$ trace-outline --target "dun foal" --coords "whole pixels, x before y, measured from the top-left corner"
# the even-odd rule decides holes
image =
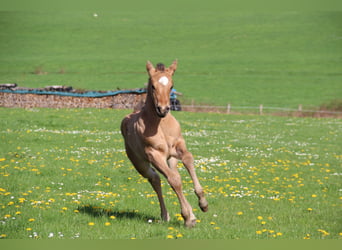
[[[193,181],[196,194],[199,200],[199,206],[205,213],[208,209],[208,204],[204,196],[203,190],[196,175],[193,163],[193,156],[187,149],[183,138],[181,132],[180,126],[176,119],[169,113],[170,109],[170,92],[173,86],[172,77],[177,67],[177,60],[168,69],[162,64],[157,64],[156,68],[148,61],[146,65],[147,71],[149,75],[149,80],[146,101],[142,110],[127,116],[123,119],[121,126],[121,132],[124,138],[126,151],[128,157],[138,172],[144,177],[148,179],[157,195],[159,200],[161,212],[161,216],[164,221],[169,221],[170,217],[165,205],[162,193],[160,178],[155,169],[164,175],[170,185],[176,193],[180,203],[182,216],[187,227],[193,227],[196,223],[196,218],[189,203],[182,192],[182,184],[180,175],[177,168],[178,160],[181,160],[188,171]]]

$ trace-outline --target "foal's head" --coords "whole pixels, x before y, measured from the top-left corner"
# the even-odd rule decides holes
[[[168,113],[170,109],[170,92],[173,87],[173,83],[172,76],[176,70],[177,66],[177,61],[175,60],[170,67],[166,68],[162,63],[157,64],[156,69],[149,60],[146,65],[147,70],[150,78],[149,77],[148,92],[149,96],[152,100],[156,113],[160,118],[165,117]]]

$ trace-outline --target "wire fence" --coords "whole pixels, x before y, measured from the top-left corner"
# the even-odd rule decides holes
[[[225,106],[201,105],[190,104],[192,105],[182,105],[182,110],[186,111],[201,112],[214,112],[230,114],[244,113],[253,114],[257,114],[261,115],[265,114],[282,115],[307,116],[320,117],[330,116],[337,117],[342,117],[342,111],[334,110],[304,109],[303,105],[299,104],[297,109],[292,108],[276,107],[269,107],[262,104],[258,106],[235,106],[228,104]]]

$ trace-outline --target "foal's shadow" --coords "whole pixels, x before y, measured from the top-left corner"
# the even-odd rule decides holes
[[[92,216],[95,217],[108,217],[115,216],[116,219],[134,219],[146,221],[150,220],[155,221],[159,219],[151,215],[149,215],[134,211],[123,211],[108,209],[103,208],[93,205],[88,205],[90,204],[87,205],[79,206],[77,210],[81,213],[87,214]]]
[[[92,205],[89,204],[85,205],[79,206],[77,210],[81,213],[87,214],[94,217],[106,217],[110,218],[111,216],[115,216],[116,219],[132,219],[141,221],[146,222],[151,221],[159,223],[167,223],[170,225],[175,226],[179,226],[182,224],[178,221],[164,222],[158,216],[158,218],[154,216],[135,211],[124,211],[108,209],[102,208],[95,205]]]

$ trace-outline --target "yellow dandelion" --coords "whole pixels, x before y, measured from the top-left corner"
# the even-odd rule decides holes
[[[210,222],[210,225],[215,225],[216,223],[217,222],[212,222],[214,221]]]
[[[318,196],[316,194],[312,194],[311,196],[312,198],[316,198]]]
[[[88,225],[90,226],[94,226],[96,224],[93,222],[89,222]]]
[[[173,239],[175,237],[172,235],[167,235],[167,239]]]
[[[33,229],[31,228],[26,228],[26,231],[31,231]]]
[[[112,224],[109,222],[105,222],[105,226],[110,226]]]
[[[310,236],[310,234],[306,234],[306,236],[302,238],[305,239],[310,239],[311,234]]]
[[[262,231],[258,230],[257,232],[256,230],[256,234],[260,235],[261,233],[262,235]]]
[[[180,233],[179,233],[175,236],[178,238],[180,238],[184,236]]]
[[[243,215],[243,213],[244,212],[241,211],[237,212],[237,215]]]
[[[114,220],[116,217],[113,215],[109,217],[110,219]]]
[[[27,221],[32,222],[36,221],[35,220],[34,218],[31,218]]]
[[[266,221],[261,221],[261,224],[264,225],[266,224]]]
[[[311,208],[307,208],[307,212],[308,211],[310,212],[314,210]]]
[[[280,232],[277,232],[276,234],[277,236],[281,236],[284,235]]]
[[[262,216],[258,216],[257,218],[258,220],[262,220],[264,218]]]

